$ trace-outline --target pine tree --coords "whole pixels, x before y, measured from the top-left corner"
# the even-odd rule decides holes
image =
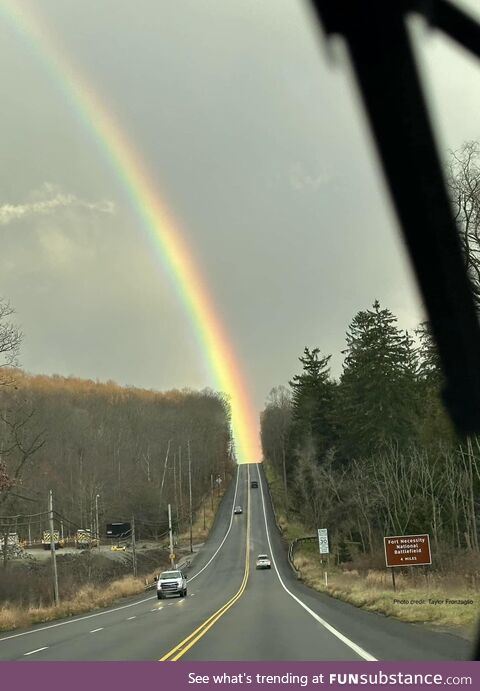
[[[422,401],[420,426],[420,440],[424,445],[429,446],[444,444],[448,445],[454,443],[456,438],[453,426],[443,404],[441,392],[444,384],[444,377],[436,344],[428,322],[422,322],[415,331],[419,344],[417,351],[419,363],[419,387]]]
[[[379,302],[375,301],[372,309],[358,312],[351,323],[346,337],[347,347],[340,387],[340,405],[337,411],[344,441],[344,451],[349,455],[359,456],[368,454],[388,443],[404,444],[410,442],[414,436],[419,404],[417,382],[418,360],[411,337],[396,326],[397,318],[387,309],[381,309]]]
[[[419,361],[419,376],[421,380],[436,388],[440,389],[443,384],[443,373],[437,347],[433,337],[429,323],[425,321],[421,323],[415,331],[415,333],[419,341],[419,346],[417,350]]]
[[[329,362],[332,355],[321,356],[319,348],[310,349],[305,347],[303,357],[298,358],[303,367],[302,373],[294,376],[289,383],[292,389],[292,425],[291,440],[294,450],[299,450],[312,443],[318,461],[334,441],[334,430],[332,416],[334,389],[334,384],[330,378]]]

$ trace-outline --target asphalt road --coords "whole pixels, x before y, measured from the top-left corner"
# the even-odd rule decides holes
[[[276,528],[262,466],[239,466],[237,478],[227,491],[208,540],[193,562],[189,574],[187,598],[170,598],[160,601],[150,592],[111,608],[0,636],[0,660],[216,660],[450,660],[469,659],[471,646],[466,640],[451,634],[431,631],[424,627],[400,622],[377,614],[369,613],[310,590],[297,580],[287,562],[285,547]],[[260,553],[268,553],[272,558],[272,570],[255,570],[255,558]],[[243,515],[233,515],[231,509],[238,504],[243,505]],[[259,489],[250,489],[250,479],[259,480]]]

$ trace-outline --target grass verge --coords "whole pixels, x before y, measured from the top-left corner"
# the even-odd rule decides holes
[[[325,584],[326,565],[320,563],[320,555],[310,553],[309,547],[305,546],[297,550],[295,557],[295,564],[305,584],[321,592],[369,611],[395,617],[406,622],[428,624],[453,629],[458,633],[471,639],[475,636],[480,600],[478,591],[455,582],[455,578],[451,576],[431,575],[416,582],[409,576],[402,574],[396,574],[396,591],[394,593],[390,574],[385,571],[371,570],[364,576],[354,570],[344,571],[337,569],[328,572],[328,585]]]
[[[222,487],[220,490],[214,489],[213,500],[211,494],[207,495],[198,509],[194,517],[192,528],[192,543],[199,544],[205,542],[213,525],[218,509],[228,486]],[[190,536],[188,529],[179,534],[178,542],[184,546],[189,542]]]
[[[75,597],[62,599],[58,607],[49,604],[34,606],[23,606],[7,601],[3,602],[0,611],[0,632],[29,627],[34,624],[50,622],[54,620],[77,615],[110,606],[123,598],[139,594],[145,592],[145,583],[153,581],[154,575],[158,574],[158,567],[153,573],[139,577],[127,576],[114,580],[107,585],[95,585],[87,583],[75,589]],[[214,492],[213,503],[210,496],[206,497],[201,507],[197,510],[192,529],[193,542],[198,544],[206,540],[215,519],[216,513],[226,488]],[[179,536],[178,541],[182,547],[180,552],[185,553],[185,545],[188,544],[190,535],[188,530]]]
[[[263,467],[272,499],[277,524],[284,538],[289,542],[299,537],[305,536],[307,532],[305,528],[299,521],[288,515],[285,506],[283,484],[282,480],[276,475],[271,467],[268,463],[263,463]]]
[[[101,587],[88,584],[79,588],[74,598],[62,601],[58,607],[51,605],[23,608],[7,602],[3,603],[0,612],[0,632],[20,628],[24,628],[39,623],[44,623],[57,619],[76,615],[109,606],[122,598],[138,594],[145,591],[145,579],[128,576],[115,581],[106,586]]]
[[[326,565],[322,564],[316,543],[306,543],[296,548],[295,563],[302,581],[311,588],[366,610],[397,618],[406,622],[427,624],[449,629],[472,640],[475,636],[480,602],[480,594],[477,588],[469,584],[461,574],[450,574],[446,575],[431,573],[426,577],[413,567],[408,573],[396,573],[396,593],[393,592],[391,574],[385,570],[371,569],[363,572],[354,568],[328,567],[328,585],[325,584]],[[297,520],[288,519],[284,506],[283,483],[268,464],[264,464],[265,472],[268,481],[278,523],[284,537],[289,542],[299,537],[310,535],[312,531]]]

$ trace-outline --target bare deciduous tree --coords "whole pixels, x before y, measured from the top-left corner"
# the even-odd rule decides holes
[[[0,385],[7,385],[13,383],[13,378],[9,370],[17,365],[18,354],[23,335],[21,332],[11,320],[14,311],[9,302],[0,297]]]
[[[451,159],[447,174],[449,188],[462,245],[466,270],[470,276],[478,308],[480,309],[480,143],[476,141],[468,141],[458,150],[451,153]]]

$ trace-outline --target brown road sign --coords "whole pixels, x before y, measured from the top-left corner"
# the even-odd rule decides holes
[[[384,537],[384,543],[386,563],[387,567],[426,565],[431,564],[431,556],[429,538],[427,533],[422,535],[414,535],[400,536]]]

